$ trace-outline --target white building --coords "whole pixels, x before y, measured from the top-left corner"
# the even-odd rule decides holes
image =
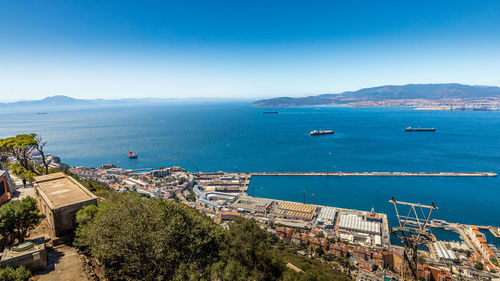
[[[342,214],[341,218],[340,216],[339,228],[348,231],[353,231],[363,233],[373,234],[376,235],[376,234],[380,235],[381,231],[381,227],[380,223],[376,222],[371,222],[365,221],[362,217],[355,214]]]
[[[454,254],[452,250],[447,249],[443,243],[444,242],[438,241],[434,243],[433,244],[434,248],[439,259],[442,260],[451,260],[456,259],[456,255]]]
[[[171,169],[169,168],[162,168],[164,169],[159,169],[152,172],[153,176],[158,177],[163,177],[167,176],[171,174]]]

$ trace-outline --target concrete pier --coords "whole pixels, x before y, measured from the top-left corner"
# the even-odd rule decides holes
[[[500,228],[496,227],[494,227],[490,226],[488,229],[493,236],[499,239],[500,239]]]

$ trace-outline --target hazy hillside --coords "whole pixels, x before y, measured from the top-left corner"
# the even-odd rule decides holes
[[[492,97],[500,98],[500,87],[486,86],[474,86],[458,84],[407,84],[409,85],[398,86],[390,85],[361,89],[357,91],[349,91],[338,94],[326,94],[315,96],[303,97],[297,98],[283,97],[261,100],[254,102],[254,106],[265,107],[296,106],[313,105],[346,104],[357,102],[368,101],[399,100],[421,99],[430,100],[461,99],[474,99]]]
[[[152,104],[150,105],[173,103],[198,103],[215,102],[234,101],[234,99],[201,98],[188,98],[184,99],[168,98],[138,98],[116,99],[78,99],[62,95],[55,95],[39,100],[32,100],[4,103],[0,103],[0,107],[4,107],[8,106],[9,108],[16,107],[34,107],[38,108],[51,107],[84,106],[109,105],[145,105]]]

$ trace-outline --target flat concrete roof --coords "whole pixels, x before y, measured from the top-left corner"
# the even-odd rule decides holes
[[[8,261],[10,259],[15,258],[29,254],[33,254],[42,250],[46,247],[44,243],[45,241],[43,237],[42,238],[38,238],[24,241],[27,242],[32,242],[34,245],[30,248],[26,250],[20,251],[15,251],[11,248],[16,245],[10,245],[5,248],[2,255],[2,262]]]
[[[73,178],[63,173],[56,173],[52,174],[35,177],[35,187],[37,187],[42,196],[52,209],[56,209],[65,206],[98,198]]]

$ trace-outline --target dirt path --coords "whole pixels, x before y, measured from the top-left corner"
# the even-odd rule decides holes
[[[81,281],[89,281],[83,267],[83,262],[75,248],[64,245],[56,247],[47,253],[48,266],[46,270],[34,273],[35,277],[31,280],[48,281],[64,281],[68,280]]]

